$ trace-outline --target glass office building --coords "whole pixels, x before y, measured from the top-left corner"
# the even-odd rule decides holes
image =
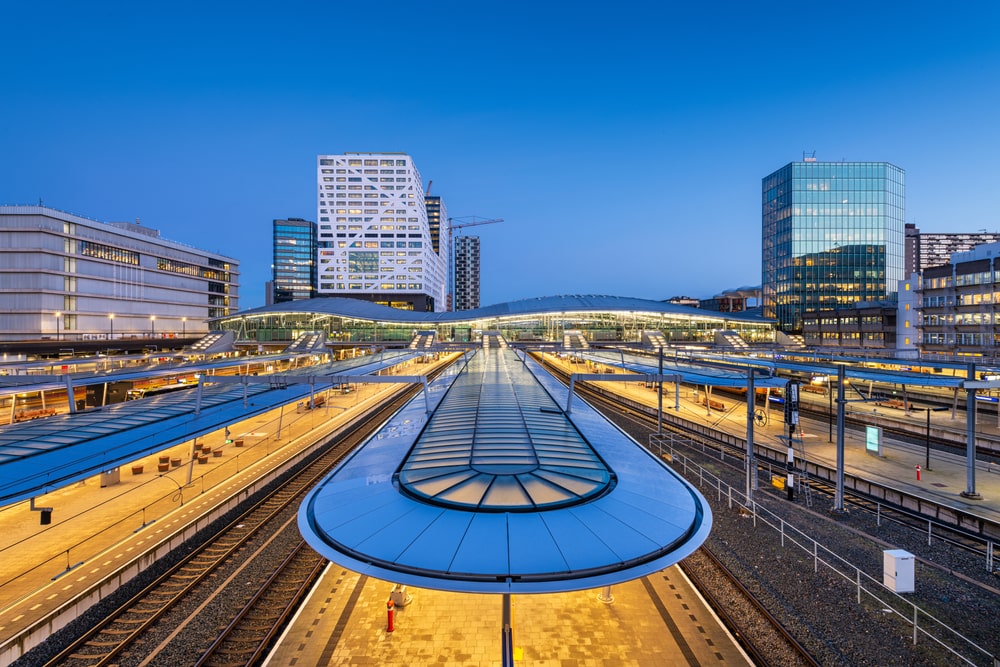
[[[860,302],[895,300],[898,282],[904,278],[904,225],[905,199],[903,170],[887,162],[822,162],[809,159],[789,164],[762,179],[762,298],[763,316],[777,320],[779,329],[787,333],[802,333],[802,313],[812,310],[828,309]]]
[[[273,220],[273,302],[278,303],[313,298],[316,294],[316,272],[317,230],[316,223],[298,218]]]

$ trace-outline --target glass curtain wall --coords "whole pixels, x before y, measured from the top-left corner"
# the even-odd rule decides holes
[[[803,312],[869,301],[895,301],[897,281],[904,279],[904,228],[905,198],[903,169],[884,162],[806,162],[790,163],[762,180],[762,300],[764,317],[776,319],[780,330],[790,333],[801,333]]]

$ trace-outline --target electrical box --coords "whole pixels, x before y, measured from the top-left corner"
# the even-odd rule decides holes
[[[886,587],[897,593],[910,593],[915,591],[915,559],[914,555],[903,550],[884,550],[883,562],[884,566],[883,582]]]

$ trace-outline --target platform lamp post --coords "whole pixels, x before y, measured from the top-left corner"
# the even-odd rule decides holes
[[[931,412],[948,410],[950,408],[944,407],[933,407],[915,408],[911,406],[910,410],[924,410],[926,414],[925,448],[925,463],[924,470],[929,471],[931,470],[930,462],[931,442],[930,438],[931,416]]]
[[[113,326],[114,320],[115,315],[113,313],[109,313],[108,317],[109,319],[110,332],[109,335],[109,341],[113,339],[114,334],[114,330]]]
[[[56,311],[55,316],[57,328],[57,341],[61,341],[61,319],[62,313]]]

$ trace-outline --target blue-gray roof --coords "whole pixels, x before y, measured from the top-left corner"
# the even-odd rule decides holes
[[[280,303],[247,310],[224,318],[217,318],[214,322],[245,317],[273,315],[284,313],[307,313],[385,322],[423,324],[449,323],[511,316],[538,315],[568,312],[638,312],[759,323],[773,322],[762,317],[740,313],[725,313],[641,298],[598,295],[561,295],[532,298],[496,304],[465,311],[432,313],[397,309],[358,299],[335,297],[324,297]]]
[[[694,487],[581,400],[570,415],[554,406],[565,405],[568,389],[532,361],[503,348],[476,352],[457,384],[454,367],[431,384],[432,406],[448,422],[473,401],[478,415],[465,421],[475,428],[449,447],[434,429],[435,417],[426,413],[424,399],[411,401],[310,493],[299,509],[299,530],[312,547],[340,566],[385,580],[427,588],[480,593],[542,593],[601,587],[652,574],[688,556],[708,537],[712,510]],[[437,458],[442,465],[419,471],[430,476],[417,479],[412,463]],[[511,428],[519,416],[533,416],[525,428]],[[431,452],[420,445],[424,435],[432,436]],[[478,401],[471,400],[474,385],[479,385]]]

